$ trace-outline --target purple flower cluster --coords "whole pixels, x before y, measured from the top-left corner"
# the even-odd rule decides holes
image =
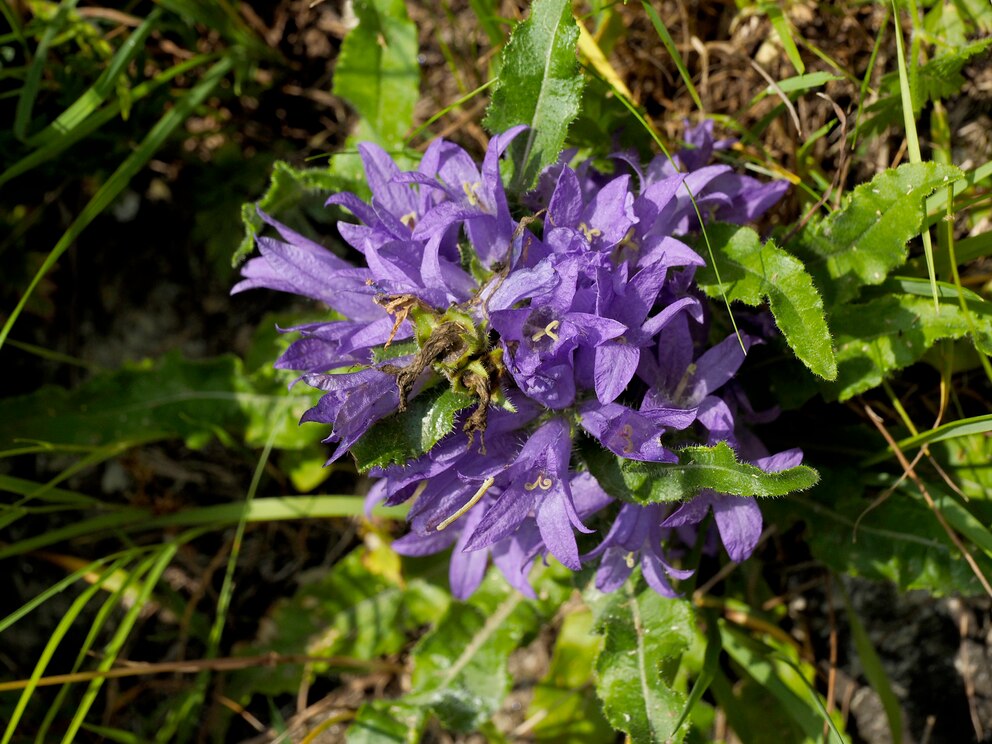
[[[788,184],[760,182],[709,162],[715,146],[710,122],[689,131],[675,163],[659,157],[643,168],[630,156],[616,155],[612,174],[560,164],[548,169],[529,199],[537,208],[525,217],[513,214],[500,177],[500,156],[522,128],[512,129],[492,139],[481,169],[462,148],[440,139],[431,143],[415,172],[402,172],[385,152],[370,143],[359,146],[372,196],[370,204],[349,193],[335,194],[327,202],[348,209],[360,222],[339,222],[340,236],[365,258],[363,266],[355,266],[264,215],[282,239],[259,237],[260,256],[247,261],[235,292],[262,286],[321,300],[347,319],[292,327],[299,335],[275,366],[303,372],[301,380],[325,393],[302,420],[331,424],[332,462],[342,456],[380,420],[403,411],[414,397],[449,388],[474,402],[460,413],[455,430],[416,460],[371,470],[376,479],[368,500],[393,505],[411,500],[410,533],[393,543],[398,553],[426,555],[454,546],[450,575],[453,594],[465,598],[480,584],[490,558],[514,587],[532,596],[527,576],[535,560],[550,554],[572,570],[598,561],[597,586],[606,592],[620,586],[639,561],[646,581],[661,594],[675,595],[670,580],[692,574],[671,564],[677,533],[685,540],[712,509],[720,537],[732,560],[741,561],[753,551],[761,531],[761,515],[755,500],[704,492],[686,503],[642,506],[614,501],[575,457],[572,444],[584,436],[624,459],[675,464],[674,443],[725,443],[769,473],[798,464],[802,453],[793,450],[770,456],[743,424],[756,415],[732,381],[753,338],[733,335],[709,347],[706,307],[693,283],[694,270],[705,262],[682,240],[703,218],[743,224],[756,218],[780,198]],[[613,518],[599,545],[584,554],[575,535]],[[381,362],[391,348],[406,353]]]

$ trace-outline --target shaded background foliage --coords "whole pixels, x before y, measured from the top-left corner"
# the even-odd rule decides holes
[[[742,741],[759,741],[773,719],[784,741],[819,737],[824,724],[804,677],[855,741],[886,741],[883,709],[900,710],[913,740],[966,741],[992,731],[987,599],[933,599],[981,594],[981,582],[890,453],[863,406],[879,410],[905,448],[944,409],[953,411],[929,450],[965,501],[924,461],[920,471],[943,515],[989,577],[989,390],[972,345],[988,352],[988,188],[992,97],[987,48],[992,13],[978,0],[924,3],[913,35],[927,55],[911,92],[927,157],[970,173],[952,221],[961,267],[960,283],[937,255],[945,297],[934,315],[922,254],[909,228],[885,267],[907,274],[856,296],[810,268],[825,301],[842,380],[833,389],[808,375],[782,344],[754,350],[741,379],[760,403],[780,402],[787,411],[761,434],[774,446],[802,445],[825,479],[814,492],[764,504],[771,531],[760,558],[733,570],[703,557],[693,622],[685,604],[657,609],[653,594],[582,599],[554,567],[540,581],[542,602],[525,603],[493,576],[468,603],[451,603],[441,560],[401,560],[387,548],[397,523],[358,517],[366,484],[346,462],[324,471],[316,434],[292,421],[310,401],[285,395],[286,377],[269,369],[281,342],[272,328],[314,315],[316,309],[265,292],[229,299],[232,251],[250,248],[238,213],[259,197],[284,219],[316,235],[333,236],[336,213],[319,209],[321,191],[356,187],[355,138],[373,138],[412,157],[437,135],[481,154],[489,137],[481,122],[490,91],[468,96],[500,73],[500,49],[528,8],[515,3],[281,2],[266,6],[165,0],[113,9],[86,2],[4,4],[0,106],[11,128],[0,132],[0,304],[5,322],[54,246],[66,248],[29,297],[2,348],[0,589],[9,613],[39,593],[47,599],[25,620],[2,627],[2,679],[27,680],[50,638],[65,632],[45,675],[115,664],[115,634],[121,658],[157,663],[246,656],[230,670],[126,677],[95,688],[79,740],[214,739],[341,737],[364,741],[421,730],[429,740],[530,737],[554,741],[613,741],[615,726],[650,741],[651,718],[682,710],[696,680],[713,680],[692,715],[694,741],[730,727]],[[771,4],[665,3],[654,7],[679,55],[673,58],[646,8],[593,3],[575,9],[608,61],[606,68],[580,54],[585,87],[567,142],[601,156],[608,141],[651,153],[654,141],[609,87],[619,81],[664,142],[677,143],[684,119],[704,111],[742,140],[730,159],[774,174],[793,173],[798,186],[758,231],[807,261],[819,251],[817,220],[793,232],[823,193],[834,211],[853,188],[907,157],[890,6],[883,4]],[[614,685],[611,657],[641,646],[619,619],[648,606],[681,630],[648,649],[665,683],[634,725],[622,718],[630,693]],[[36,689],[28,698],[16,739],[63,735],[88,693],[79,685]],[[106,116],[75,145],[68,130],[34,139],[105,72],[144,21],[149,33],[82,122]],[[361,63],[382,34],[404,42],[384,47],[378,63],[405,81],[386,98],[366,97],[369,73],[356,63],[348,83],[346,43]],[[148,143],[158,123],[184,105],[218,63],[222,74],[166,135]],[[330,659],[270,667],[251,657],[271,653]],[[111,197],[77,236],[73,223],[101,193]],[[956,309],[961,284],[976,291],[970,321]],[[11,722],[20,694],[0,691],[0,719]],[[865,342],[866,318],[897,321]],[[87,577],[56,594],[41,594],[88,566]],[[734,298],[757,305],[764,294],[741,283]],[[114,175],[135,153],[146,155],[128,179]],[[52,156],[17,172],[25,159],[48,145]],[[909,184],[929,195],[947,170],[928,186],[916,175]],[[462,661],[459,650],[479,639],[477,654]],[[494,615],[503,621],[496,633],[479,635]],[[91,565],[124,549],[120,564]],[[443,114],[415,137],[409,131]]]

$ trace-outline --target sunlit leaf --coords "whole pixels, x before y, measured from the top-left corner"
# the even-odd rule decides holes
[[[766,497],[779,496],[813,487],[818,479],[817,471],[807,466],[801,465],[780,472],[768,473],[753,465],[739,461],[731,448],[723,441],[712,447],[699,446],[687,447],[678,451],[679,464],[671,464],[634,461],[619,457],[587,441],[582,448],[583,456],[590,470],[604,489],[613,497],[640,504],[689,500],[705,488],[730,495]]]
[[[419,97],[420,69],[417,58],[417,29],[408,17],[403,0],[356,0],[351,5],[359,24],[349,32],[342,44],[334,73],[333,92],[348,101],[362,117],[361,135],[365,139],[371,139],[388,148],[400,145],[412,123],[413,109]]]
[[[518,137],[510,148],[514,167],[513,190],[530,188],[543,167],[555,162],[563,146],[568,127],[579,111],[583,81],[579,70],[575,51],[579,33],[573,17],[571,0],[534,0],[529,18],[515,29],[504,52],[496,89],[484,123],[491,133],[499,133],[517,124],[526,124],[530,128]]]
[[[597,631],[604,636],[604,645],[597,661],[597,690],[607,718],[614,727],[629,734],[633,744],[682,741],[688,727],[674,728],[684,704],[684,696],[672,687],[673,669],[682,653],[688,648],[693,632],[691,610],[686,602],[662,597],[649,588],[637,593],[629,581],[625,586],[600,600],[597,607]]]
[[[770,241],[763,243],[757,234],[749,228],[726,225],[710,225],[707,229],[719,268],[722,284],[718,282],[711,266],[704,267],[696,277],[700,287],[712,298],[726,297],[730,302],[739,301],[752,306],[760,305],[767,299],[778,326],[798,358],[815,374],[828,380],[836,378],[837,370],[821,297],[801,262]]]
[[[858,186],[844,201],[840,208],[808,229],[799,242],[797,249],[829,306],[840,306],[858,295],[862,286],[882,283],[891,270],[903,264],[907,257],[906,243],[913,237],[920,234],[925,216],[923,199],[939,187],[948,185],[963,175],[957,167],[933,163],[906,164],[880,173],[869,182]]]

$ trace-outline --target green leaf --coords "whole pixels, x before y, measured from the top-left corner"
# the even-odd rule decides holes
[[[921,231],[925,215],[924,198],[940,186],[945,186],[962,177],[962,172],[957,167],[932,163],[903,164],[882,172],[847,196],[842,206],[806,231],[795,251],[805,259],[806,267],[823,293],[828,306],[839,306],[857,297],[862,286],[882,283],[891,270],[903,264],[907,257],[906,243]]]
[[[477,729],[499,708],[510,687],[510,679],[506,667],[510,654],[518,648],[523,637],[534,630],[555,611],[564,597],[563,589],[541,603],[529,601],[510,587],[492,570],[488,577],[468,602],[454,602],[433,630],[419,642],[413,652],[414,668],[411,693],[401,700],[405,704],[429,707],[446,727],[462,733]]]
[[[396,413],[378,422],[352,446],[351,451],[360,470],[364,472],[371,468],[405,463],[429,451],[444,437],[453,431],[455,416],[457,412],[473,404],[475,400],[469,396],[440,386],[420,394],[409,403],[405,411]]]
[[[680,52],[671,35],[658,13],[647,0],[642,0],[642,7],[650,19],[659,37],[676,66],[684,84],[698,109],[704,111],[704,107]]]
[[[838,364],[837,382],[822,385],[825,398],[843,401],[878,385],[891,373],[918,361],[937,340],[944,338],[962,338],[970,333],[969,325],[959,305],[945,302],[936,310],[931,300],[920,296],[890,294],[865,303],[845,305],[835,310],[831,317],[831,323],[836,336],[836,356]],[[989,303],[968,301],[968,306],[976,327],[975,347],[982,353],[992,353],[992,313],[985,307]]]
[[[723,647],[735,662],[768,693],[777,701],[783,711],[796,723],[810,743],[823,741],[827,744],[842,744],[850,740],[840,737],[834,726],[830,727],[830,737],[824,736],[824,707],[815,691],[796,669],[796,662],[786,657],[787,647],[781,646],[774,650],[727,623],[720,622],[720,631]],[[788,649],[794,655],[794,650]]]
[[[49,47],[63,29],[78,0],[62,0],[53,18],[45,24],[44,30],[34,51],[34,56],[17,102],[12,130],[15,137],[24,141],[26,134],[34,103],[41,86],[41,81]]]
[[[976,434],[983,434],[992,431],[992,414],[959,419],[904,439],[897,443],[900,450],[904,452],[918,448],[929,444],[957,438],[966,437]],[[862,462],[865,467],[885,460],[893,453],[887,448]],[[0,488],[4,482],[0,477]]]
[[[710,298],[726,297],[728,301],[740,301],[752,306],[758,306],[767,300],[779,328],[798,358],[814,373],[828,380],[836,379],[837,369],[821,298],[800,261],[770,241],[765,244],[751,228],[719,224],[706,227],[720,270],[721,284],[711,266],[705,266],[697,275],[697,283]]]
[[[362,703],[352,724],[346,732],[346,744],[416,744],[421,740],[425,718],[423,710],[389,701],[376,701]]]
[[[686,726],[673,730],[684,704],[684,696],[671,686],[681,655],[687,650],[693,635],[691,609],[686,601],[662,597],[649,588],[637,593],[629,581],[620,589],[598,600],[596,629],[604,638],[603,648],[597,660],[597,690],[607,718],[614,727],[629,734],[633,744],[681,741],[686,732]]]
[[[844,79],[844,77],[821,71],[795,76],[777,81],[775,89],[770,85],[755,96],[750,103],[751,107],[768,96],[776,94],[779,90],[784,93],[799,92],[821,87],[830,82]]]
[[[579,32],[573,17],[571,0],[535,0],[529,18],[515,29],[503,54],[498,81],[484,124],[490,132],[500,133],[515,125],[525,124],[530,128],[516,138],[510,150],[515,169],[511,188],[515,191],[525,190],[533,184],[542,169],[556,160],[563,147],[568,128],[579,112],[583,80],[578,68],[576,49]]]
[[[420,68],[417,59],[417,29],[408,17],[403,0],[355,0],[352,5],[359,24],[349,32],[342,44],[334,74],[333,93],[348,101],[362,117],[362,134],[364,139],[372,139],[387,149],[401,145],[405,134],[412,124],[414,107],[419,97]]]
[[[808,466],[802,465],[774,473],[768,473],[753,465],[737,460],[735,453],[724,441],[713,447],[697,446],[687,447],[678,451],[679,464],[669,464],[635,461],[619,457],[603,449],[588,439],[581,446],[582,455],[592,473],[607,493],[616,498],[642,505],[691,499],[703,489],[710,489],[728,495],[762,497],[781,496],[810,488],[818,481],[818,473]]]
[[[112,372],[98,374],[72,391],[49,386],[28,395],[0,400],[0,450],[26,443],[57,449],[89,449],[116,445],[129,446],[170,438],[182,438],[195,447],[229,430],[242,432],[249,445],[264,441],[273,426],[282,425],[277,446],[300,447],[313,441],[294,424],[304,409],[313,403],[314,396],[289,396],[275,379],[258,382],[244,374],[240,360],[230,355],[203,361],[188,361],[173,353],[155,362],[148,361]]]
[[[326,215],[324,204],[329,194],[344,191],[363,191],[362,184],[322,168],[297,169],[282,161],[277,161],[274,165],[269,187],[260,201],[243,204],[241,213],[245,234],[241,243],[232,257],[232,265],[236,266],[254,250],[255,239],[265,224],[258,213],[260,209],[301,233],[313,237],[308,218]]]
[[[814,556],[835,571],[876,580],[891,581],[902,590],[925,589],[937,595],[956,593],[968,595],[983,591],[974,574],[922,498],[907,492],[894,493],[877,505],[866,496],[864,486],[853,471],[836,471],[828,474],[823,486],[809,495],[796,496],[789,500],[788,511],[771,501],[766,516],[772,521],[799,517],[805,522],[807,541]],[[992,563],[982,554],[973,554],[987,576]],[[891,484],[888,478],[877,483],[873,495],[879,494]]]
[[[355,660],[368,660],[399,651],[406,639],[405,631],[412,628],[402,606],[403,589],[388,579],[369,570],[365,564],[366,548],[360,547],[350,553],[324,575],[304,580],[299,590],[291,598],[279,600],[261,621],[258,640],[240,651],[245,655],[271,653],[329,657],[343,655]],[[312,676],[316,669],[292,665],[280,665],[273,667],[241,670],[232,674],[229,693],[237,697],[264,694],[274,695],[297,691],[304,676]],[[315,671],[326,671],[324,666]]]
[[[566,615],[559,632],[548,672],[537,685],[526,718],[538,721],[531,732],[537,742],[552,742],[556,744],[584,744],[588,742],[607,741],[612,738],[612,729],[601,714],[593,686],[593,673],[596,659],[602,647],[602,638],[592,633],[593,617],[589,609]]]

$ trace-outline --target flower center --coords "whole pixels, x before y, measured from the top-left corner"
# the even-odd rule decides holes
[[[400,222],[405,226],[412,231],[416,225],[416,218],[417,216],[415,212],[410,212],[400,217]]]

